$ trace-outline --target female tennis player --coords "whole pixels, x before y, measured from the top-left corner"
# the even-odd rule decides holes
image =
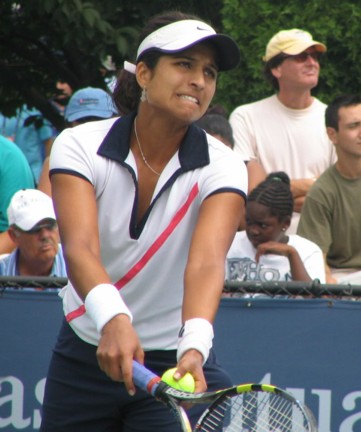
[[[212,347],[213,330],[212,325],[223,289],[225,257],[244,212],[244,200],[247,189],[247,176],[244,164],[222,143],[192,124],[205,113],[215,92],[218,73],[235,67],[239,59],[239,48],[231,38],[217,33],[207,24],[195,17],[173,12],[152,18],[144,30],[134,64],[127,63],[120,75],[113,97],[122,117],[88,123],[63,131],[54,143],[50,163],[52,189],[70,283],[61,292],[65,317],[52,358],[46,384],[41,431],[93,432],[128,431],[175,432],[179,427],[168,409],[141,390],[136,390],[132,378],[132,360],[137,360],[158,374],[176,365],[179,377],[189,372],[194,376],[197,392],[231,385],[228,377],[216,362]]]

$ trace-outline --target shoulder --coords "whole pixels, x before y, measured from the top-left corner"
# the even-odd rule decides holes
[[[84,124],[63,130],[54,141],[50,158],[50,170],[57,168],[66,168],[66,166],[70,160],[81,160],[85,161],[96,157],[99,148],[110,130],[116,119],[116,118],[85,123]]]
[[[221,157],[230,157],[234,154],[233,150],[221,141],[213,136],[207,133],[206,132],[206,137],[210,154],[210,156],[214,156],[217,155]]]
[[[334,165],[332,165],[324,171],[318,179],[314,183],[307,194],[306,201],[308,197],[315,199],[322,197],[326,195],[334,195],[336,192],[334,185],[337,181],[337,174],[335,171],[336,169]]]
[[[0,274],[6,276],[11,276],[16,274],[16,256],[17,252],[16,250],[9,254],[4,254],[0,255]]]
[[[276,102],[276,95],[273,95],[266,98],[256,101],[238,106],[232,112],[229,119],[233,118],[238,115],[247,114],[251,114],[255,112],[257,112],[275,104]]]
[[[2,253],[4,254],[0,254],[0,264],[8,262],[10,254],[8,253]]]
[[[24,154],[18,146],[14,143],[8,139],[3,136],[0,135],[0,153],[2,157],[8,157],[26,161],[26,158]]]
[[[289,244],[294,247],[300,252],[302,252],[302,250],[306,250],[308,251],[312,250],[321,252],[321,250],[317,244],[310,240],[297,234],[291,234],[293,235],[289,235]]]
[[[226,188],[228,187],[238,189],[242,192],[242,196],[246,194],[247,188],[248,176],[246,166],[243,159],[233,150],[217,139],[212,136],[207,135],[209,154],[210,161],[209,165],[204,168],[204,173],[210,176],[210,177],[215,184],[219,182],[220,188]]]
[[[74,127],[65,129],[56,139],[54,143],[67,139],[71,139],[77,142],[82,143],[85,145],[92,145],[93,143],[100,144],[107,134],[113,125],[117,118],[112,118],[110,119],[100,120],[88,122]]]
[[[312,106],[318,109],[320,109],[324,111],[327,107],[327,105],[318,99],[319,98],[314,97]]]
[[[227,258],[233,258],[245,255],[245,249],[253,249],[252,245],[249,241],[245,231],[238,231],[235,235],[235,236],[232,243],[227,255]]]

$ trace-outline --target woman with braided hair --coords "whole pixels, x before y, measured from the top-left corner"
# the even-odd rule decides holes
[[[314,279],[319,279],[321,283],[325,283],[325,271],[320,248],[314,243],[297,235],[287,235],[286,232],[291,222],[293,203],[293,198],[290,188],[290,180],[287,174],[281,171],[272,173],[250,193],[246,208],[246,227],[245,231],[238,232],[227,255],[227,280],[280,281],[290,280],[297,281],[310,281]]]

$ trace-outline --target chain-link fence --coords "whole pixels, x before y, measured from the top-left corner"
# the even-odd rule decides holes
[[[322,284],[317,279],[310,282],[286,281],[271,282],[245,281],[225,281],[223,293],[227,297],[259,297],[257,296],[296,298],[313,298],[328,297],[357,300],[361,300],[361,285],[341,284]],[[49,277],[7,276],[0,276],[0,294],[8,289],[25,289],[32,288],[36,290],[58,290],[67,284],[67,278]]]
[[[224,294],[229,297],[259,297],[257,296],[296,298],[314,298],[327,297],[357,300],[361,300],[361,285],[341,284],[322,284],[317,279],[310,282],[290,281],[267,282],[245,281],[226,281],[224,287]]]

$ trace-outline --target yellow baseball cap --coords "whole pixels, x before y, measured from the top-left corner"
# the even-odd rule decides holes
[[[309,48],[309,47],[314,46],[318,52],[324,52],[328,49],[325,45],[317,41],[313,40],[312,36],[309,32],[299,29],[291,29],[289,30],[283,30],[274,35],[270,40],[267,45],[265,54],[263,57],[263,61],[267,62],[272,58],[281,53],[292,55],[297,55]]]

